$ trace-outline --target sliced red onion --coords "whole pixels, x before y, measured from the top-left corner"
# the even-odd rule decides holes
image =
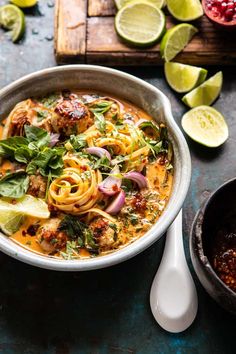
[[[51,133],[50,136],[50,144],[49,142],[50,147],[52,147],[56,145],[59,140],[60,134],[55,133]]]
[[[115,176],[115,175],[120,174],[120,171],[118,166],[115,166],[111,171],[109,176],[101,183],[98,186],[99,191],[100,191],[106,195],[111,196],[117,194],[120,190],[122,179]]]
[[[96,155],[97,156],[101,158],[104,156],[106,156],[110,162],[111,160],[111,156],[109,152],[105,149],[100,147],[89,147],[84,150],[90,154]]]
[[[113,215],[118,213],[122,208],[125,202],[125,192],[121,189],[119,193],[113,200],[106,210],[104,210],[108,213]]]
[[[124,173],[124,178],[129,179],[133,181],[137,184],[140,189],[147,188],[148,186],[146,177],[144,176],[139,172],[136,172],[132,171],[125,174]]]
[[[147,120],[145,119],[142,119],[138,120],[135,124],[137,127],[143,123],[147,122]]]
[[[125,124],[129,124],[133,125],[134,123],[132,120],[126,119],[124,121]]]

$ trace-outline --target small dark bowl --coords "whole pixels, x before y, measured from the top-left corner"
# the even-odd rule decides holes
[[[210,296],[220,304],[223,308],[236,315],[236,293],[227,286],[224,283],[216,274],[211,264],[211,254],[210,252],[214,243],[214,237],[219,229],[220,231],[225,221],[233,220],[233,226],[229,225],[230,228],[235,227],[234,232],[236,232],[236,177],[221,186],[210,196],[203,207],[198,212],[193,223],[190,238],[190,251],[192,263],[196,273],[201,283]]]

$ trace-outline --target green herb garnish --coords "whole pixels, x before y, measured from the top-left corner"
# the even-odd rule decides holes
[[[25,194],[28,189],[29,185],[29,178],[25,172],[23,171],[20,171],[16,172],[7,174],[2,178],[0,180],[0,196],[5,197],[16,198],[20,198]]]
[[[93,233],[87,225],[79,220],[78,217],[70,215],[66,215],[59,225],[59,230],[64,231],[68,236],[71,240],[79,242],[78,243],[79,247],[88,249],[90,252],[91,248],[92,250],[96,250],[98,247],[94,239]]]
[[[100,101],[100,102],[92,104],[89,109],[94,115],[95,117],[95,124],[97,128],[100,132],[105,133],[106,131],[106,123],[105,119],[104,114],[105,113],[110,109],[113,102],[109,101]]]

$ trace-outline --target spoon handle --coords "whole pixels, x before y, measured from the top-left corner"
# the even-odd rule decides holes
[[[164,252],[162,260],[163,262],[167,261],[171,258],[172,262],[171,262],[173,266],[178,266],[179,262],[184,263],[187,265],[185,256],[183,243],[182,226],[182,208],[176,218],[167,231],[166,236],[166,240]]]

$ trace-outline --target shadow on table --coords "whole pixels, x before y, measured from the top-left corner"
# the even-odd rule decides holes
[[[205,293],[197,282],[199,298],[199,311],[197,319],[187,332],[179,334],[169,334],[159,327],[152,316],[149,307],[149,293],[152,280],[160,261],[164,243],[164,238],[140,255],[122,264],[107,269],[83,273],[61,273],[35,268],[16,261],[0,253],[0,272],[1,280],[0,303],[0,353],[18,353],[22,354],[49,353],[63,354],[82,353],[141,353],[145,354],[166,353],[176,353],[185,354],[204,353],[225,354],[232,353],[235,325],[233,329],[234,318],[219,308]]]
[[[135,258],[122,264],[107,269],[81,273],[75,272],[71,273],[55,272],[32,267],[11,259],[3,254],[0,255],[1,283],[0,302],[2,306],[1,317],[1,326],[13,343],[19,343],[18,351],[23,353],[26,348],[34,348],[44,353],[52,347],[57,349],[56,353],[69,353],[72,348],[77,347],[89,349],[100,348],[107,345],[110,349],[120,345],[119,335],[123,332],[124,338],[132,331],[145,331],[145,325],[142,321],[143,313],[149,322],[151,315],[149,309],[148,297],[151,283],[154,273],[161,256],[164,240],[160,240],[156,245]],[[138,341],[133,341],[133,348],[130,348],[131,352],[135,352],[138,346]],[[123,340],[123,345],[126,349],[127,345]],[[144,306],[147,310],[143,311]]]

